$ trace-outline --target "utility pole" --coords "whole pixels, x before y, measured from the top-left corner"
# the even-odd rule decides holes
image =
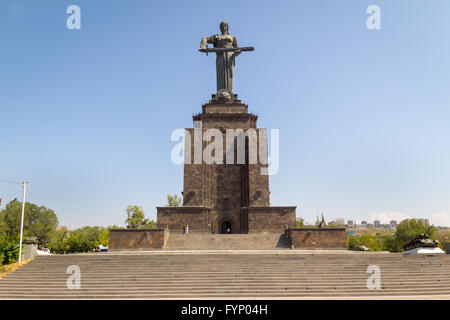
[[[24,181],[26,182],[23,182],[23,197],[22,206],[21,225],[20,234],[19,253],[19,264],[21,263],[22,257],[22,250],[23,232],[24,216],[25,208],[26,194],[26,190],[28,186],[28,182]]]

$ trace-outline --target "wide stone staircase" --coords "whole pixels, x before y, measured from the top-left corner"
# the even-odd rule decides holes
[[[217,253],[210,252],[180,253],[175,251],[131,253],[105,253],[41,256],[0,280],[0,299],[183,299],[250,299],[254,298],[261,299],[354,298],[450,298],[450,255],[424,256],[404,256],[400,254],[352,253],[339,253],[319,254],[281,250],[277,253],[264,253],[256,251],[249,253]],[[68,289],[67,280],[70,276],[67,272],[68,266],[78,265],[80,272],[80,289]],[[380,290],[368,290],[367,281],[371,274],[367,272],[369,266],[378,266],[380,271]]]
[[[167,250],[264,250],[285,249],[289,249],[289,241],[285,235],[285,234],[274,233],[262,234],[197,234],[193,233],[189,234],[174,233],[170,233],[165,248]]]

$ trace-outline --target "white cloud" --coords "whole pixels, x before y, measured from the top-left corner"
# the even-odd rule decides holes
[[[430,223],[434,224],[437,226],[443,226],[450,227],[450,214],[441,212],[442,213],[436,213],[432,214],[432,217]]]
[[[376,220],[378,220],[383,224],[388,224],[390,221],[395,220],[399,223],[403,220],[407,219],[411,217],[400,212],[375,212],[370,214],[370,222],[372,222]]]

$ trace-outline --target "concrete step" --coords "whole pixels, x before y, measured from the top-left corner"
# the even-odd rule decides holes
[[[397,297],[420,296],[450,296],[450,259],[446,256],[427,256],[406,258],[399,254],[363,255],[312,255],[242,254],[238,255],[216,254],[173,255],[167,254],[139,254],[122,255],[108,254],[66,255],[41,256],[0,280],[0,299],[153,299],[157,298],[172,299],[249,298],[363,297],[374,297],[393,296]],[[381,269],[381,290],[368,290],[367,285],[367,269],[368,265],[378,265]],[[68,265],[78,265],[81,270],[81,290],[71,290],[67,288],[66,281],[69,276],[66,271]]]

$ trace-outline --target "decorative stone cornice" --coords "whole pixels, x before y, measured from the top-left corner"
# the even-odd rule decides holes
[[[146,231],[153,232],[159,232],[167,230],[164,228],[127,228],[125,229],[111,229],[108,231],[119,232],[135,232],[137,231],[142,232]]]
[[[157,208],[157,212],[168,212],[187,213],[197,213],[201,214],[212,209],[210,207],[198,206],[181,206],[179,207],[155,207]]]
[[[246,121],[248,120],[253,121],[257,121],[258,117],[258,116],[248,113],[202,113],[193,116],[193,120],[196,121],[212,121],[230,121],[234,120],[241,121]]]

